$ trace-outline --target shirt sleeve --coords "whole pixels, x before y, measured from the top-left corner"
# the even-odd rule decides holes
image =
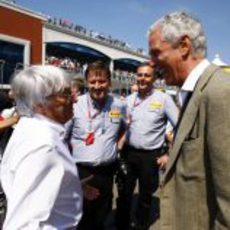
[[[65,135],[65,139],[68,143],[70,141],[73,128],[74,123],[74,119],[72,117],[70,120],[65,123],[65,128],[66,132]]]
[[[128,96],[125,103],[126,111],[126,116],[130,116],[132,112],[133,107],[135,99],[136,98],[132,95],[134,94],[132,94]]]
[[[121,109],[122,123],[122,127],[125,128],[126,127],[127,113],[127,104],[126,103],[122,103]]]
[[[41,230],[43,225],[48,219],[58,195],[64,174],[64,169],[54,150],[49,146],[42,146],[33,151],[33,153],[28,154],[18,165],[14,172],[14,178],[8,201],[7,217],[4,224],[4,230],[20,229],[21,230],[26,229]]]
[[[179,111],[176,105],[170,96],[166,94],[165,103],[165,111],[167,118],[173,127],[175,127],[177,123],[178,119]]]

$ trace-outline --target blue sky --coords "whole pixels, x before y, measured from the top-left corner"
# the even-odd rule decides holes
[[[115,1],[107,0],[15,0],[18,4],[33,10],[52,16],[63,18],[92,30],[106,34],[129,43],[134,47],[138,48],[142,48],[146,51],[148,50],[146,33],[151,24],[157,19],[166,13],[178,10],[185,10],[190,12],[201,20],[203,24],[207,38],[208,44],[208,56],[209,60],[213,60],[215,54],[218,53],[224,62],[230,64],[230,31],[229,27],[230,21],[230,0],[113,0]]]

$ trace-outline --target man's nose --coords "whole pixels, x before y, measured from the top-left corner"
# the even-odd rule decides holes
[[[100,83],[98,82],[96,82],[94,86],[94,88],[99,89],[100,87]]]
[[[138,79],[139,81],[143,81],[145,78],[144,74],[143,74],[139,76]]]

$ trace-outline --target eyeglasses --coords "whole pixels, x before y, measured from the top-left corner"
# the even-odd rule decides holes
[[[53,94],[47,97],[47,98],[60,97],[64,98],[69,99],[72,97],[72,92],[69,90],[63,90],[65,91],[55,94]]]
[[[146,73],[137,73],[137,77],[143,77],[141,76],[146,77],[151,77],[153,75]]]
[[[63,97],[68,99],[72,97],[72,92],[70,91],[65,91],[56,95],[62,97]]]

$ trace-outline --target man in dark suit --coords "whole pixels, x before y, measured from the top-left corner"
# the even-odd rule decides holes
[[[177,129],[174,143],[167,168],[161,182],[162,191],[161,196],[161,229],[168,230],[193,230],[197,229],[201,230],[216,229],[221,230],[230,229],[230,175],[229,171],[230,167],[230,108],[229,104],[230,86],[230,75],[225,72],[220,68],[209,63],[206,58],[206,40],[201,23],[191,15],[185,12],[174,12],[163,17],[153,24],[149,31],[149,47],[151,58],[153,63],[164,70],[167,84],[176,85],[181,87],[179,94],[180,103],[182,107],[182,112]]]

